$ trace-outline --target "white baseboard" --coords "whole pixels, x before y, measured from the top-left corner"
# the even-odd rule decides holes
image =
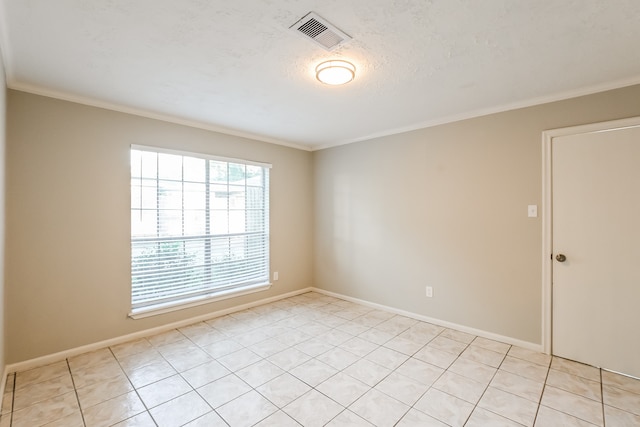
[[[359,304],[415,319],[436,325],[456,330],[489,339],[517,346],[538,352],[542,352],[542,345],[521,340],[470,327],[449,322],[414,313],[384,305],[368,301],[333,292],[327,291],[323,289],[312,287],[313,291]]]
[[[258,306],[266,304],[312,291],[400,315],[478,336],[525,348],[533,351],[542,352],[542,345],[521,340],[437,319],[360,299],[314,287],[309,287],[222,310],[217,311],[156,327],[78,347],[24,361],[6,365],[4,369],[3,381],[0,385],[0,391],[4,392],[7,374],[23,371],[57,362],[88,352],[165,332],[199,322],[211,319]]]
[[[8,370],[8,366],[5,366],[3,372],[3,374],[0,386],[0,396],[4,396],[6,386],[6,382],[8,374],[10,373]]]
[[[7,365],[4,370],[4,379],[10,373],[23,371],[57,362],[88,352],[134,340],[154,335],[192,324],[222,316],[254,307],[266,304],[305,293],[314,290],[310,287],[240,305],[179,321],[156,327],[78,347],[47,355],[32,359]],[[4,388],[4,381],[1,386]]]

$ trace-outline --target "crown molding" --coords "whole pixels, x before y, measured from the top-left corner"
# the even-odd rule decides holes
[[[640,84],[640,76],[590,86],[540,97],[533,98],[526,100],[472,111],[460,114],[448,116],[411,125],[371,134],[361,137],[325,144],[313,145],[310,150],[315,151],[383,137],[417,130],[493,114],[550,103],[622,88],[635,85]]]
[[[224,134],[253,140],[278,145],[305,151],[311,151],[311,147],[300,144],[268,137],[261,135],[215,125],[208,123],[180,118],[175,116],[127,106],[111,103],[88,97],[81,96],[53,90],[34,85],[17,82],[12,79],[7,78],[7,87],[10,89],[80,104],[109,110],[156,120]]]

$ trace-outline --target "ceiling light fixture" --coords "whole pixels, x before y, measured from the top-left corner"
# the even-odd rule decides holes
[[[345,84],[353,80],[355,76],[355,66],[349,62],[341,60],[331,60],[320,63],[316,68],[316,78],[321,82],[330,85],[340,85]]]

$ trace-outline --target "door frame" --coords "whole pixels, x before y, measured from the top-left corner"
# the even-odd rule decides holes
[[[553,317],[552,319],[553,291],[552,287],[553,269],[552,252],[553,248],[552,219],[552,142],[555,137],[601,132],[640,126],[640,116],[623,119],[547,130],[542,132],[542,158],[543,162],[542,169],[543,175],[542,192],[542,253],[542,348],[544,353],[551,354],[553,350],[552,345]]]

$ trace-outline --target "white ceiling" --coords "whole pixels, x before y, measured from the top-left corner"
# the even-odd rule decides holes
[[[640,83],[640,0],[327,0],[321,1],[291,0],[0,0],[0,40],[9,88],[18,89],[312,150],[473,116]],[[287,28],[312,10],[354,38],[349,43],[330,53]],[[344,87],[329,87],[315,80],[313,69],[322,60],[341,57],[352,61],[357,67],[356,79]]]

